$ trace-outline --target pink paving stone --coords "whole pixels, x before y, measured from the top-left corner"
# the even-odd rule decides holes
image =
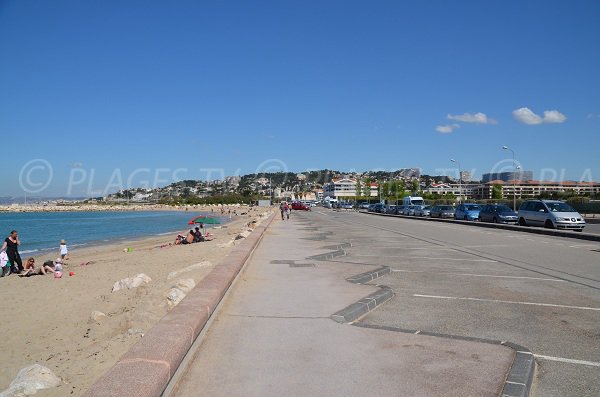
[[[161,321],[156,325],[126,353],[121,359],[121,361],[136,359],[141,359],[165,362],[170,366],[171,374],[175,371],[181,361],[193,343],[194,333],[193,329],[189,326],[173,324]]]
[[[166,363],[152,362],[136,360],[128,362],[119,362],[114,366],[84,394],[84,397],[137,397],[160,396],[169,381],[171,374]]]

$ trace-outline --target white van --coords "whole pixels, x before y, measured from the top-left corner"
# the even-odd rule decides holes
[[[402,204],[406,206],[415,205],[424,206],[425,204],[424,200],[422,197],[414,196],[407,196],[403,198],[403,200]]]

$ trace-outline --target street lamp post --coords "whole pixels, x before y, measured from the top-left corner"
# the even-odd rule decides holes
[[[458,164],[459,174],[459,204],[461,203],[462,187],[462,175],[460,162],[454,159],[450,159],[451,162],[454,162]]]
[[[507,146],[502,146],[503,151],[504,150],[510,150],[512,154],[513,163],[514,171],[515,169],[513,176],[513,209],[516,213],[517,212],[516,203],[516,187],[515,180],[517,168],[515,160],[515,151]]]

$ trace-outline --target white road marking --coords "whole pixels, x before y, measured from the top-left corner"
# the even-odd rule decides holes
[[[469,262],[489,262],[498,263],[494,260],[482,259],[468,259],[452,258],[448,258],[442,257],[444,258],[434,257],[417,257],[411,256],[413,257],[404,257],[404,259],[417,259],[440,260],[458,261]],[[375,255],[355,254],[351,254],[351,256],[362,257],[368,257],[391,258],[399,258],[398,256],[380,255]]]
[[[512,244],[490,244],[486,245],[466,245],[461,248],[489,248],[508,247],[513,247],[516,245]]]
[[[600,308],[590,307],[574,306],[554,304],[531,302],[512,301],[500,300],[478,298],[462,297],[457,297],[439,296],[429,295],[413,294],[414,297],[419,297],[439,299],[458,300],[464,300],[486,302],[497,303],[501,303],[516,304],[538,306],[549,307],[553,307],[575,309],[596,311],[600,311]]]
[[[453,249],[451,248],[440,248],[418,247],[409,247],[403,246],[400,244],[397,244],[393,245],[389,245],[371,246],[365,247],[369,249],[375,249],[396,248],[400,248],[404,250],[426,250],[424,249],[432,250],[436,250],[453,251]],[[364,250],[366,248],[364,247],[359,247],[357,246],[352,248],[360,249]]]
[[[557,357],[534,354],[535,357],[544,360],[554,361],[567,363],[591,366],[600,367],[600,362],[596,362],[581,360]]]
[[[598,247],[598,245],[596,244],[577,244],[573,245],[569,245],[570,248],[581,248],[594,247]]]
[[[463,276],[480,277],[502,278],[517,279],[525,279],[545,281],[560,282],[567,282],[567,280],[554,279],[550,278],[542,278],[522,276],[510,276],[502,275],[480,274],[463,273],[441,272],[411,270],[395,269],[391,269],[392,272],[399,272],[422,273],[431,273],[443,275]]]

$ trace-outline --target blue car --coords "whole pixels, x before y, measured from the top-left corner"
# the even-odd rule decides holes
[[[454,216],[455,219],[460,220],[470,221],[474,221],[478,220],[481,208],[479,205],[471,203],[465,203],[459,205],[456,209]]]

